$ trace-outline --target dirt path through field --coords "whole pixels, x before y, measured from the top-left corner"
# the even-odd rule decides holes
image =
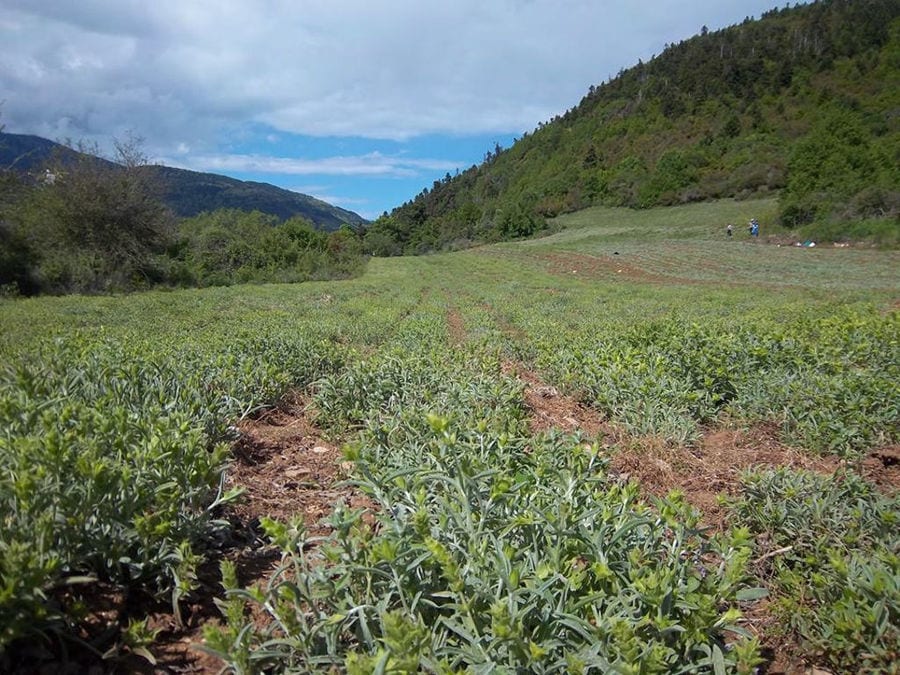
[[[448,335],[449,341],[452,346],[459,346],[465,341],[467,334],[463,318],[455,308],[451,307],[447,313],[446,319],[448,330]]]
[[[239,583],[246,587],[264,579],[274,570],[279,558],[277,551],[268,546],[259,523],[262,516],[285,520],[299,516],[307,529],[314,536],[327,534],[330,528],[323,522],[341,499],[353,507],[369,506],[362,496],[339,484],[346,474],[347,465],[342,462],[340,451],[311,421],[306,399],[296,394],[256,419],[244,421],[238,425],[240,436],[233,446],[234,462],[228,473],[228,487],[241,487],[244,491],[240,501],[227,507],[222,514],[233,526],[232,540],[225,543],[221,556],[236,563]],[[151,626],[161,631],[152,650],[157,662],[155,666],[137,657],[128,660],[128,672],[161,673],[219,673],[224,665],[221,660],[197,649],[202,643],[202,628],[208,622],[219,622],[220,615],[212,599],[222,596],[217,560],[212,560],[202,571],[199,581],[200,586],[187,604],[185,626],[179,629],[173,613],[162,608],[149,613]]]
[[[314,535],[324,534],[329,530],[319,522],[332,512],[334,503],[342,499],[354,504],[358,498],[346,488],[335,486],[346,474],[347,465],[342,466],[340,450],[310,422],[306,401],[298,396],[256,419],[240,424],[240,438],[234,447],[235,462],[229,474],[228,484],[244,488],[243,500],[232,508],[232,512],[242,520],[251,523],[264,516],[285,520],[300,515],[309,530]]]
[[[534,372],[528,369],[521,363],[507,361],[501,366],[504,374],[513,375],[523,382],[525,403],[530,412],[529,421],[529,429],[534,434],[555,429],[568,433],[580,432],[589,440],[602,439],[611,444],[618,435],[616,428],[606,423],[601,414],[583,405],[571,396],[564,395],[555,387],[547,384]]]

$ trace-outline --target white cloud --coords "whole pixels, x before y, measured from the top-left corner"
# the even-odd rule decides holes
[[[318,191],[311,191],[303,189],[293,189],[292,191],[311,196],[324,202],[352,210],[356,210],[370,205],[370,200],[363,198],[349,198],[326,192]],[[362,211],[357,211],[362,215]]]
[[[161,148],[185,143],[198,150],[215,150],[223,137],[249,123],[266,124],[286,133],[400,139],[431,133],[522,132],[577,103],[589,87],[661,49],[664,43],[688,37],[704,24],[716,28],[769,8],[772,0],[646,0],[640,4],[595,0],[394,0],[385,4],[366,0],[238,0],[223,3],[219,0],[82,0],[76,4],[55,0],[5,0],[0,10],[0,91],[4,92],[3,118],[11,127],[56,138],[62,133],[108,137],[132,128]]]
[[[337,156],[318,159],[307,159],[241,154],[207,154],[173,158],[155,158],[158,162],[167,165],[199,171],[226,173],[234,172],[249,173],[263,173],[283,175],[315,175],[399,177],[416,176],[421,170],[434,171],[451,171],[460,163],[441,159],[427,159],[385,155],[374,152],[356,156]]]

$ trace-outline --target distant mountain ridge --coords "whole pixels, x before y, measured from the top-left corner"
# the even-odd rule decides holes
[[[293,216],[302,216],[322,230],[333,231],[345,224],[355,228],[366,225],[368,221],[358,214],[307,195],[276,187],[270,184],[236,179],[216,174],[199,172],[153,164],[151,170],[160,183],[163,201],[180,217],[190,217],[203,212],[224,208],[263,212],[285,220]],[[26,173],[37,171],[57,152],[63,156],[76,151],[42,137],[22,134],[0,133],[0,167]]]

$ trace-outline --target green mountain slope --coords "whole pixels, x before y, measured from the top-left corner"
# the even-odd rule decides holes
[[[877,217],[895,219],[900,212],[900,6],[898,0],[825,0],[811,4],[768,12],[758,21],[749,20],[721,31],[701,33],[591,89],[578,105],[521,138],[510,149],[489,151],[482,164],[439,182],[373,224],[367,235],[368,247],[377,254],[410,253],[528,235],[544,227],[546,218],[594,205],[644,207],[691,202],[723,197],[747,198],[774,193],[780,194],[780,218],[786,226]]]
[[[150,169],[160,187],[161,197],[177,216],[188,217],[222,208],[258,211],[286,220],[294,216],[301,216],[324,230],[338,230],[343,223],[358,227],[368,222],[356,213],[334,206],[310,196],[283,189],[266,183],[243,181],[211,173],[203,173],[163,166],[154,166]],[[8,167],[21,172],[34,172],[52,157],[59,155],[65,160],[66,155],[76,151],[38,136],[0,133],[0,167]]]
[[[187,217],[222,208],[232,208],[247,211],[257,210],[284,219],[300,215],[324,230],[336,230],[343,224],[358,226],[367,222],[362,216],[307,195],[287,190],[265,183],[238,180],[217,174],[203,173],[163,166],[153,167],[165,189],[164,199],[179,216]]]

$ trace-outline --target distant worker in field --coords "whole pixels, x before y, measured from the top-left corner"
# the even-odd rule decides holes
[[[757,218],[752,218],[750,222],[749,230],[751,237],[758,237],[759,231],[759,224]]]
[[[728,225],[727,223],[726,231],[727,237],[731,238],[733,234],[733,224],[729,223]]]

